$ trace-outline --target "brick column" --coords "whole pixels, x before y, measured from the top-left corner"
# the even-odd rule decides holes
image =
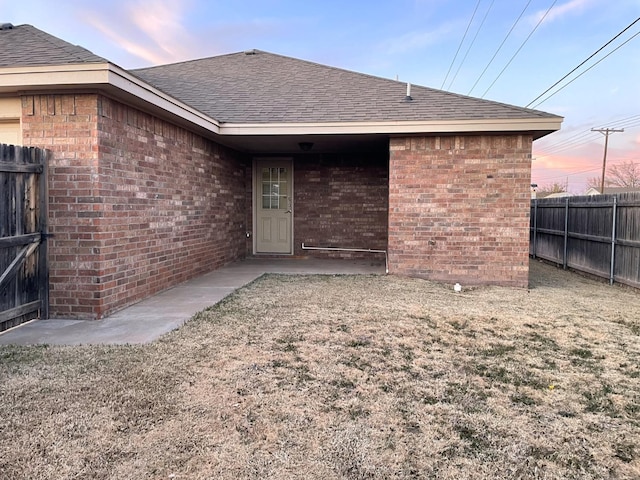
[[[55,317],[84,318],[95,318],[99,316],[101,302],[99,292],[101,285],[94,280],[100,269],[100,256],[96,254],[101,242],[95,231],[104,206],[94,200],[99,197],[97,178],[99,172],[97,128],[97,95],[87,94],[83,95],[30,95],[22,97],[22,133],[24,145],[47,148],[53,152],[49,166],[49,230],[54,236],[50,239],[49,250],[51,315]]]
[[[530,197],[531,135],[471,135],[392,138],[390,142],[389,189],[389,239],[388,244],[390,273],[412,276],[465,285],[493,284],[526,287],[528,283],[528,256]]]

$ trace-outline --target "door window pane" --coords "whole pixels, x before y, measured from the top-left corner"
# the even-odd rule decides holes
[[[287,169],[282,167],[272,167],[268,168],[263,168],[261,178],[262,191],[261,195],[262,199],[262,209],[286,209],[287,203],[286,199],[287,195]]]

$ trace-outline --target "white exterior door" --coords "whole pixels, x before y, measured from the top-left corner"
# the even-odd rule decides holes
[[[256,178],[254,186],[255,198],[255,223],[256,253],[291,254],[293,251],[292,246],[293,190],[292,161],[288,159],[257,159],[256,164]]]

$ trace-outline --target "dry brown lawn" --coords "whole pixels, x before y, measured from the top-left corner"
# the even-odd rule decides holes
[[[640,471],[640,292],[608,285],[532,261],[531,290],[491,287],[468,289],[456,295],[448,285],[391,276],[265,276],[197,316],[181,328],[149,346],[0,347],[0,478],[5,479],[289,479],[421,479],[639,479]]]

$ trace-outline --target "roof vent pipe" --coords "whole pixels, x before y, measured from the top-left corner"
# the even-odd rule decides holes
[[[405,100],[409,101],[412,100],[411,93],[411,84],[409,83],[407,83],[407,87]]]

